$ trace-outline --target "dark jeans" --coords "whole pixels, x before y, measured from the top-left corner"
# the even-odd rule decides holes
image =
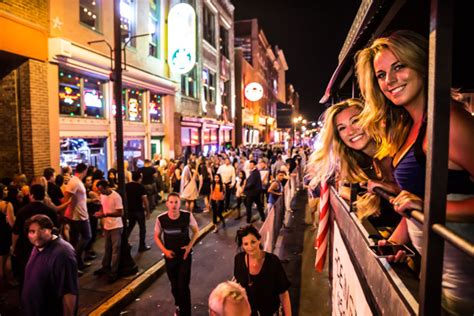
[[[77,260],[78,268],[81,269],[84,267],[84,263],[82,257],[84,251],[91,238],[91,228],[89,220],[79,220],[79,221],[67,219],[67,223],[69,224],[70,228],[70,243],[74,248],[76,252],[76,256]]]
[[[151,211],[155,208],[156,204],[156,192],[157,192],[155,183],[151,183],[153,184],[144,184],[145,189],[147,194],[147,197],[149,205],[150,211]]]
[[[165,261],[166,271],[171,284],[172,291],[175,301],[175,305],[179,306],[180,312],[180,316],[191,316],[191,296],[189,284],[190,284],[191,270],[191,265],[192,259],[190,254],[186,260],[181,259],[183,258],[167,259]]]
[[[226,188],[225,197],[225,201],[224,208],[225,210],[229,209],[230,199],[233,190],[234,189],[230,187],[230,183],[226,183],[228,184],[225,184]]]
[[[138,212],[133,211],[129,211],[128,216],[129,222],[127,234],[127,240],[135,226],[136,222],[138,222],[139,230],[139,247],[144,247],[145,245],[146,232],[145,215],[143,211],[136,211]]]
[[[211,200],[211,204],[213,219],[213,223],[216,224],[218,216],[222,223],[224,223],[224,218],[222,214],[223,213],[224,205],[224,201],[220,200],[221,201]]]
[[[246,217],[247,223],[251,223],[252,211],[252,207],[253,203],[255,203],[261,219],[263,222],[265,219],[265,215],[263,209],[263,205],[260,196],[260,194],[259,194],[255,196],[247,196],[246,199]]]

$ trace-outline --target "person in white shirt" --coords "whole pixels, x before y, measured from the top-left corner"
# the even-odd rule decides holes
[[[226,192],[225,197],[224,208],[225,210],[229,209],[229,207],[231,192],[233,189],[235,185],[236,174],[234,168],[231,164],[230,160],[227,156],[223,165],[221,165],[217,171],[217,174],[220,174],[222,179],[223,184],[226,186]]]
[[[123,215],[123,205],[121,196],[115,191],[111,189],[108,182],[104,180],[102,180],[97,183],[97,187],[101,193],[100,198],[102,210],[93,214],[98,218],[103,218],[103,225],[105,241],[105,251],[102,263],[102,267],[93,273],[96,275],[100,275],[109,272],[109,282],[112,283],[118,279],[118,269],[120,260],[121,238],[123,227],[122,217]]]
[[[76,166],[74,175],[69,181],[65,189],[63,203],[64,204],[69,201],[71,202],[67,207],[64,216],[67,223],[70,226],[69,241],[74,248],[75,248],[79,273],[82,274],[81,270],[91,265],[89,263],[85,264],[82,258],[84,250],[92,236],[87,208],[87,200],[86,189],[83,183],[83,180],[87,173],[87,164],[81,163]]]

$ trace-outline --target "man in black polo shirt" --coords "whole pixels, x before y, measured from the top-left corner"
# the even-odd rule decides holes
[[[172,293],[175,300],[176,310],[176,314],[182,316],[191,316],[191,298],[189,285],[191,272],[191,250],[198,237],[199,229],[196,221],[194,217],[191,213],[180,210],[180,197],[178,193],[173,192],[168,195],[166,203],[167,211],[158,216],[156,221],[154,238],[156,243],[165,255],[165,261],[167,274],[171,283]],[[191,239],[189,235],[189,229],[191,229],[193,234]]]
[[[68,243],[53,233],[53,223],[48,216],[42,215],[35,215],[29,219],[25,224],[27,231],[29,240],[34,246],[26,268],[25,277],[25,282],[21,297],[21,303],[22,314],[27,315],[31,315],[72,316],[77,314],[78,279],[77,263],[74,248]]]
[[[45,188],[41,185],[37,184],[30,187],[30,196],[31,202],[18,211],[12,231],[12,245],[14,260],[14,270],[15,276],[22,286],[23,282],[24,272],[33,247],[31,243],[29,242],[27,234],[25,232],[25,222],[34,215],[42,214],[48,216],[52,221],[55,227],[59,227],[58,217],[56,212],[43,203],[45,196]]]
[[[128,210],[128,218],[129,222],[127,234],[127,240],[137,221],[138,222],[139,228],[139,252],[147,251],[152,248],[145,243],[146,233],[145,219],[150,219],[150,211],[147,197],[147,193],[143,184],[142,183],[142,175],[140,171],[134,171],[132,174],[132,182],[126,183],[126,191]]]

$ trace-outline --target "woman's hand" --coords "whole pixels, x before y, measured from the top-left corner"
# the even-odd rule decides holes
[[[398,196],[390,200],[390,203],[393,204],[394,210],[402,215],[406,215],[405,211],[412,210],[422,210],[423,208],[423,200],[417,196],[407,191],[402,191]]]
[[[395,263],[401,263],[405,262],[407,258],[406,253],[404,250],[399,250],[395,255],[391,255],[386,257],[386,259],[388,262]],[[378,242],[378,246],[384,246],[386,245],[390,243],[386,240],[379,240]]]
[[[393,182],[384,182],[380,180],[369,180],[365,183],[360,183],[360,186],[367,189],[368,191],[369,192],[375,194],[374,189],[378,187],[382,189],[390,194],[399,194],[401,190],[397,184]]]

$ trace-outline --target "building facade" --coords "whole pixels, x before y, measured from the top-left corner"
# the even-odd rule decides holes
[[[227,0],[191,0],[186,2],[195,9],[197,17],[197,29],[196,36],[197,48],[196,65],[188,72],[172,78],[180,82],[180,90],[175,115],[175,126],[181,127],[175,129],[176,134],[175,151],[177,155],[185,155],[191,152],[207,154],[221,149],[225,146],[235,145],[233,129],[234,129],[235,88],[233,44],[234,31],[233,20],[234,6]]]
[[[102,170],[106,170],[116,165],[115,140],[115,118],[116,112],[113,93],[113,82],[110,77],[112,65],[113,27],[113,1],[97,0],[80,0],[72,1],[50,0],[50,35],[49,42],[48,87],[50,115],[51,158],[53,166],[64,165],[76,165],[79,161],[94,165]],[[174,157],[174,133],[164,133],[174,130],[174,111],[180,84],[170,78],[165,49],[166,31],[165,15],[168,9],[168,2],[159,0],[121,0],[120,5],[123,55],[122,94],[124,157],[128,162],[131,170],[139,167],[145,158],[150,158],[155,153],[161,153],[168,157]]]
[[[288,69],[283,51],[277,47],[272,49],[263,31],[259,26],[256,19],[235,22],[235,42],[236,88],[236,142],[246,144],[271,143],[280,137],[275,133],[277,112],[277,102],[286,102],[286,85],[285,73]]]
[[[0,178],[6,177],[10,178],[17,174],[22,173],[33,175],[42,172],[43,168],[49,166],[50,160],[50,148],[48,112],[48,96],[44,84],[47,77],[48,10],[48,0],[26,1],[2,0],[0,6],[0,120],[3,124],[0,134]]]

